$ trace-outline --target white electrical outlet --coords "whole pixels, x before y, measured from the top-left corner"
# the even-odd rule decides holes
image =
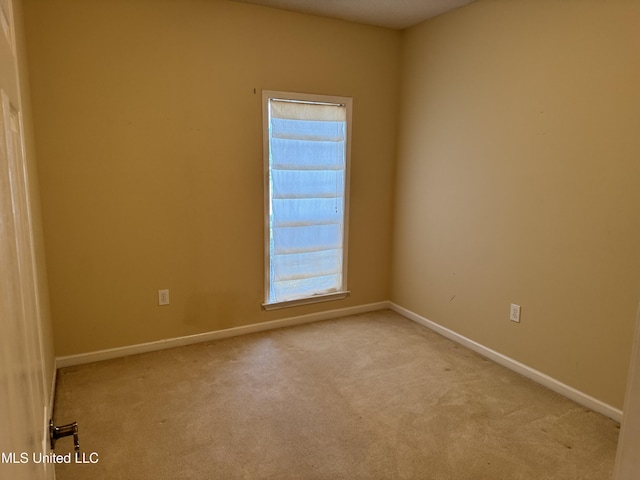
[[[516,322],[520,322],[520,312],[521,308],[520,305],[512,304],[511,303],[510,312],[510,320]]]
[[[169,294],[169,290],[168,289],[164,289],[162,290],[158,290],[158,304],[159,306],[168,305],[170,304]]]

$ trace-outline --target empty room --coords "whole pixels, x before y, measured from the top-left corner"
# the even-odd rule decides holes
[[[640,2],[633,0],[1,0],[0,7],[1,126],[0,139],[0,379],[0,479],[423,479],[442,480],[639,479],[640,471],[640,333],[637,327],[640,287]]]

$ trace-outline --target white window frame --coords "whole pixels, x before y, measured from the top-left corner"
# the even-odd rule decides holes
[[[342,299],[348,296],[350,292],[347,287],[349,212],[350,168],[352,125],[352,113],[353,99],[349,97],[264,90],[262,92],[263,124],[264,198],[264,258],[265,262],[264,279],[264,299],[263,308],[269,310],[334,300]],[[345,145],[345,174],[343,228],[342,287],[341,291],[320,295],[316,295],[288,301],[270,302],[270,274],[271,270],[270,259],[270,168],[270,141],[269,124],[270,120],[269,103],[270,99],[277,99],[313,103],[341,105],[346,106],[346,113],[347,135]]]

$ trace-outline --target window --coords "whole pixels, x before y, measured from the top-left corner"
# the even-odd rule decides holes
[[[265,300],[264,307],[268,309],[285,307],[306,303],[344,298],[348,293],[346,285],[347,236],[350,133],[352,99],[348,98],[268,91],[263,91],[263,105],[265,168]]]

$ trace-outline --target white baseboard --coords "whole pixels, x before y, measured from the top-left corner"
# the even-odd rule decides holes
[[[56,357],[56,367],[60,368],[88,363],[176,347],[236,336],[325,320],[383,309],[390,308],[390,302],[385,301],[375,303],[326,311],[276,320],[187,336],[172,338],[146,343],[67,356]]]
[[[608,417],[618,422],[622,421],[622,411],[561,382],[539,371],[486,347],[476,342],[419,315],[390,301],[389,308],[405,317],[434,331],[517,373],[522,375],[592,410]]]
[[[622,411],[561,382],[539,371],[495,351],[425,318],[407,309],[389,301],[385,301],[359,306],[343,308],[238,327],[146,343],[56,358],[56,367],[60,368],[94,362],[131,355],[237,336],[291,326],[304,324],[383,309],[389,309],[456,342],[505,367],[530,379],[594,411],[604,415],[618,422],[622,421]],[[53,388],[50,407],[53,407]],[[55,372],[53,379],[55,387]]]

